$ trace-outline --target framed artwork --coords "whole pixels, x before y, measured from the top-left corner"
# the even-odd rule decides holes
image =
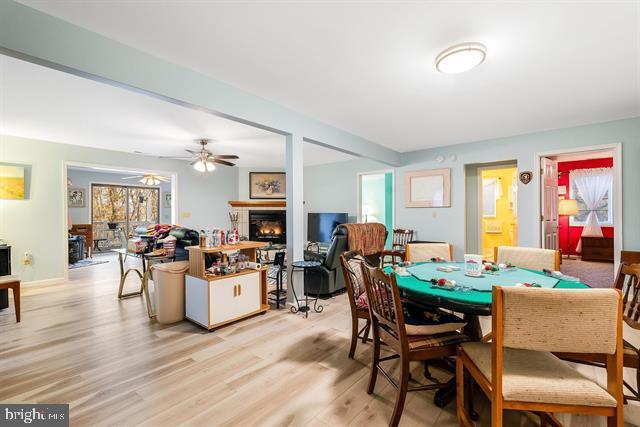
[[[249,195],[250,199],[286,199],[286,172],[250,172],[249,177]]]
[[[68,194],[68,207],[73,208],[84,208],[86,205],[86,193],[85,189],[79,188],[70,188],[67,190]]]
[[[6,164],[0,164],[0,199],[11,200],[21,200],[25,199],[25,167]]]
[[[438,207],[450,207],[450,168],[439,169],[408,172],[405,175],[405,207],[410,208],[418,208],[427,207],[431,208]]]
[[[171,208],[172,197],[172,193],[164,193],[163,196],[163,207],[166,208]]]

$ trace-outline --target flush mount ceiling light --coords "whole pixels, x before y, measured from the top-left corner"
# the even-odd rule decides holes
[[[436,58],[435,62],[437,70],[443,73],[450,74],[455,74],[465,72],[470,70],[481,64],[486,59],[486,48],[483,44],[475,42],[468,42],[455,45],[448,48],[441,52]]]

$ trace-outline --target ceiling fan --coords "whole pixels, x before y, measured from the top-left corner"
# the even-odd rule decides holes
[[[231,166],[235,166],[235,164],[226,160],[240,159],[237,155],[217,155],[206,149],[207,144],[213,140],[208,139],[200,139],[195,141],[201,145],[201,149],[198,151],[187,149],[184,150],[193,155],[190,157],[169,157],[175,159],[187,159],[192,160],[191,164],[196,171],[205,173],[215,170],[215,163]]]
[[[123,179],[133,179],[140,178],[139,182],[149,186],[154,185],[158,185],[162,182],[169,182],[169,179],[161,175],[156,174],[152,174],[147,174],[131,176],[121,178]]]

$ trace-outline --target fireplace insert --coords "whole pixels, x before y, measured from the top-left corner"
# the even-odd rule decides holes
[[[249,239],[255,241],[270,242],[276,244],[282,244],[286,243],[286,210],[260,210],[258,211],[249,211]]]

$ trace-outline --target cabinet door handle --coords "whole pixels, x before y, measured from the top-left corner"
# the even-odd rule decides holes
[[[238,296],[242,295],[241,294],[241,289],[242,291],[241,285],[238,285]]]
[[[237,285],[234,285],[234,297],[236,297],[238,292],[237,287]]]

